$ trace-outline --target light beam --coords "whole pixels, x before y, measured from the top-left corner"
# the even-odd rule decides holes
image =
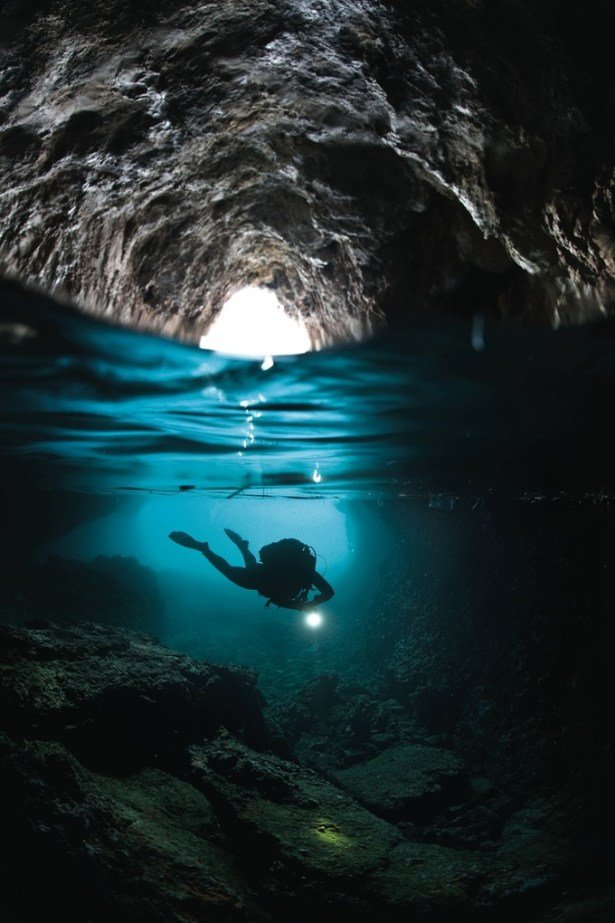
[[[270,357],[303,353],[311,350],[312,345],[305,325],[287,314],[272,290],[254,286],[246,286],[234,293],[225,304],[207,332],[200,338],[199,347],[235,356],[251,358],[266,358],[263,366],[270,368],[273,363]]]

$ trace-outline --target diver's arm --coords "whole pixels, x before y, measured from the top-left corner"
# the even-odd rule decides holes
[[[285,608],[300,611],[308,608],[309,604],[304,601],[299,601],[283,597],[277,597],[271,596],[264,607],[268,608],[272,604],[280,608]]]
[[[319,605],[327,601],[333,597],[334,591],[330,584],[320,575],[320,574],[315,573],[312,580],[312,584],[316,589],[320,591],[320,595],[313,598],[310,602],[311,605]]]
[[[267,606],[271,603],[279,607],[301,611],[306,611],[327,601],[334,595],[334,591],[330,584],[319,574],[315,573],[312,579],[312,586],[320,591],[320,595],[310,600],[298,600],[271,596]]]
[[[243,558],[246,567],[252,567],[257,565],[258,563],[255,557],[249,549],[249,542],[241,537],[238,533],[225,527],[224,531],[229,538],[238,548]]]
[[[271,604],[275,605],[279,608],[283,608],[301,611],[312,609],[315,603],[322,601],[319,597],[312,600],[300,600],[283,597],[279,597],[271,596],[267,603],[266,608]],[[331,595],[333,595],[333,591],[331,591]]]

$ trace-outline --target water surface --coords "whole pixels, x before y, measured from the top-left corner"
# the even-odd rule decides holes
[[[608,322],[561,330],[477,327],[476,321],[412,325],[369,343],[275,360],[265,371],[260,361],[237,360],[193,347],[102,324],[32,296],[10,306],[11,321],[23,325],[17,330],[5,323],[2,344],[3,455],[29,467],[38,480],[84,490],[217,490],[229,494],[254,489],[282,489],[311,496],[321,492],[400,493],[430,490],[483,492],[488,489],[554,491],[609,490],[612,484],[611,391],[615,376],[615,328]]]

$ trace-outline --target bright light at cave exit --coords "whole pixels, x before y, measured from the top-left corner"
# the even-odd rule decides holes
[[[247,286],[234,293],[226,303],[206,334],[201,337],[199,347],[237,356],[259,358],[304,353],[312,348],[307,330],[301,321],[295,320],[287,315],[274,292],[264,288]]]

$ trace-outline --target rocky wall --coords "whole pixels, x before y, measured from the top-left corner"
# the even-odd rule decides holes
[[[2,179],[0,265],[7,272],[69,297],[89,311],[121,322],[197,341],[228,296],[244,284],[272,286],[290,314],[304,317],[315,345],[360,338],[386,321],[400,323],[414,315],[486,313],[501,318],[557,323],[589,319],[611,309],[613,301],[613,223],[612,74],[604,65],[603,12],[579,7],[562,15],[558,4],[528,0],[411,2],[272,0],[184,3],[47,0],[42,4],[11,0],[0,11],[0,175]]]
[[[614,537],[609,499],[569,497],[474,501],[451,497],[451,507],[413,509],[411,504],[390,504],[381,514],[399,539],[383,569],[371,609],[348,641],[348,656],[381,688],[383,696],[398,699],[423,731],[482,765],[489,774],[521,795],[540,789],[562,792],[585,805],[598,827],[608,832],[614,808],[607,780],[613,770],[613,748],[609,729],[609,682],[612,669],[613,625],[610,617],[615,591],[611,567]]]
[[[474,777],[457,752],[428,743],[403,741],[406,731],[399,725],[397,740],[380,741],[380,754],[369,759],[357,752],[351,766],[334,772],[293,755],[275,727],[263,719],[263,701],[250,671],[211,665],[171,652],[144,635],[98,626],[65,627],[39,623],[20,629],[0,627],[0,799],[7,850],[0,874],[6,918],[23,921],[38,918],[40,903],[66,920],[175,921],[182,923],[201,921],[292,923],[382,920],[391,923],[412,920],[451,923],[480,919],[490,923],[580,923],[584,920],[606,923],[613,917],[612,870],[607,860],[580,848],[574,819],[559,802],[537,797],[519,807],[487,779]],[[341,689],[326,677],[301,696],[301,707],[318,722],[333,707],[360,706],[358,690]]]

